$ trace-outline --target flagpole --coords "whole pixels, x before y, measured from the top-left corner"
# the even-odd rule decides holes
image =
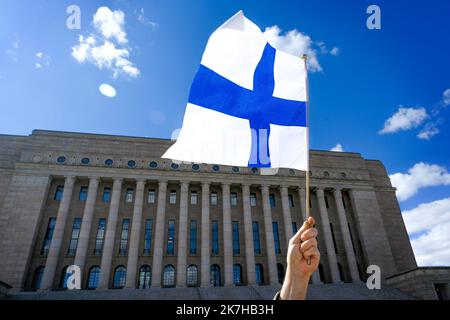
[[[307,152],[306,157],[306,170],[305,174],[306,188],[306,201],[305,206],[306,222],[310,216],[310,205],[309,207],[310,199],[310,176],[309,171],[310,173],[309,166],[309,146],[310,142],[309,133],[310,129],[309,118],[309,85],[307,65],[307,55],[303,54],[301,58],[304,62],[304,66],[306,74],[306,88],[305,92],[306,100],[306,106],[305,110],[306,116],[306,148]],[[311,258],[307,258],[307,264],[310,265],[311,263]],[[308,226],[311,227],[313,226]]]

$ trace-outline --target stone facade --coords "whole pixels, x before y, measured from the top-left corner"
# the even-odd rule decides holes
[[[171,140],[35,130],[30,136],[0,135],[0,267],[0,280],[10,285],[16,290],[32,290],[36,285],[36,277],[39,276],[39,289],[56,289],[62,286],[66,266],[76,264],[82,267],[82,288],[87,289],[90,270],[95,266],[100,267],[97,289],[113,288],[117,267],[123,266],[126,270],[123,287],[138,288],[142,281],[141,266],[149,266],[151,271],[151,288],[164,287],[164,266],[174,266],[173,287],[187,286],[187,266],[197,267],[195,286],[211,287],[211,266],[218,265],[219,286],[235,286],[234,265],[240,265],[241,285],[277,284],[286,266],[287,240],[293,232],[292,222],[301,227],[305,210],[305,172],[281,168],[276,175],[265,175],[257,170],[200,164],[196,165],[184,163],[174,166],[171,161],[159,158],[171,144]],[[318,285],[345,282],[360,282],[368,265],[380,265],[383,279],[417,267],[393,188],[380,161],[367,160],[357,153],[321,151],[311,151],[311,212],[317,222],[322,265],[311,281]],[[99,221],[102,217],[107,223],[100,252],[94,253]],[[42,251],[50,219],[56,219],[48,251]],[[152,221],[150,250],[144,253],[145,227],[148,220]],[[197,224],[196,252],[191,252],[190,226],[193,219]],[[254,252],[253,221],[258,223],[261,251]],[[237,222],[239,252],[233,252],[233,226]],[[173,253],[168,251],[169,224],[174,224]],[[217,225],[218,253],[213,251],[213,225]],[[275,249],[273,223],[278,226],[279,253]],[[83,219],[77,236],[73,231],[75,218]],[[122,239],[124,218],[130,222],[126,239]],[[110,199],[102,199],[106,188],[111,190]],[[64,190],[61,199],[54,196],[62,186]],[[74,250],[68,250],[74,236],[76,245]],[[197,204],[190,202],[193,193],[197,195]],[[150,191],[154,192],[155,202],[149,201]],[[87,190],[86,198],[80,198],[81,190]],[[170,203],[171,193],[176,195],[175,203]],[[256,204],[249,200],[256,195]],[[36,270],[44,271],[38,276]]]

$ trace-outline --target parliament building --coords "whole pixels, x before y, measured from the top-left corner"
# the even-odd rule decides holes
[[[254,168],[191,163],[176,163],[160,157],[173,142],[163,139],[35,130],[28,136],[0,135],[0,285],[4,296],[12,298],[62,295],[70,299],[70,291],[77,291],[77,298],[88,296],[141,292],[144,299],[146,292],[158,292],[158,299],[164,299],[165,291],[170,298],[195,298],[198,292],[222,292],[222,298],[240,297],[239,293],[250,287],[257,297],[272,297],[284,277],[288,241],[305,219],[305,206],[309,205],[319,231],[320,266],[311,279],[310,291],[319,299],[325,288],[355,288],[366,290],[367,266],[376,265],[381,269],[382,286],[398,291],[399,297],[434,299],[449,297],[450,268],[418,268],[403,220],[396,196],[383,164],[377,160],[366,160],[359,153],[320,151],[310,151],[311,200],[306,204],[305,171],[282,169],[271,175]],[[72,264],[81,269],[81,290],[67,290],[67,268]]]

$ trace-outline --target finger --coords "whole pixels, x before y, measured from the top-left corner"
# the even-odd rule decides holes
[[[317,247],[312,247],[310,248],[304,252],[303,253],[304,258],[307,259],[314,257],[319,257],[320,255],[319,251],[318,251]]]
[[[311,229],[307,229],[301,236],[301,241],[307,241],[309,239],[317,237],[318,231],[316,228],[309,228]]]
[[[307,220],[308,223],[310,227],[314,227],[315,223],[315,219],[311,216],[309,216]]]
[[[293,237],[291,238],[290,243],[295,244],[295,243],[299,243],[302,241],[301,238],[302,233],[314,225],[315,221],[313,217],[309,217],[303,224],[301,227]]]
[[[311,248],[312,247],[317,247],[317,241],[314,237],[303,242],[300,246],[302,252],[304,252]]]

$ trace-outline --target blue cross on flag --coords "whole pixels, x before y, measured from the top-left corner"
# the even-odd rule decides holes
[[[304,61],[300,58],[275,49],[265,40],[261,30],[240,11],[221,26],[210,36],[197,73],[192,85],[182,127],[177,140],[162,157],[180,161],[203,163],[269,168],[291,168],[301,170],[308,170],[308,152],[306,115],[307,73]]]

